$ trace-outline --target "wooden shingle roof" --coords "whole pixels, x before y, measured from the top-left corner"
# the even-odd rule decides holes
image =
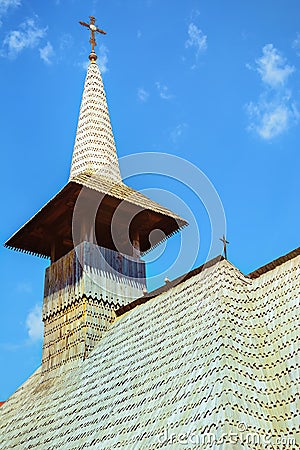
[[[292,251],[264,265],[259,268],[248,274],[249,277],[253,279],[257,278],[262,275],[271,270],[272,270],[288,261],[300,255],[300,246]]]
[[[55,241],[59,258],[74,248],[74,222],[80,219],[80,208],[86,208],[89,204],[97,206],[96,217],[91,212],[91,218],[96,220],[90,225],[95,227],[96,235],[99,228],[99,245],[114,249],[114,244],[111,239],[111,219],[118,208],[118,219],[124,222],[118,228],[127,232],[132,223],[139,229],[141,252],[144,253],[162,241],[162,236],[169,237],[187,225],[186,221],[176,214],[140,193],[127,186],[123,182],[115,183],[99,175],[86,172],[75,177],[47,203],[5,243],[6,247],[45,257],[51,257],[51,244]],[[150,243],[149,239],[150,231],[160,229],[164,234],[158,235],[158,240]],[[77,206],[77,215],[73,212]]]
[[[86,359],[53,372],[53,378],[44,380],[39,368],[0,409],[0,450],[30,448],[34,450],[53,449],[73,450],[90,449],[138,449],[181,448],[180,437],[194,431],[190,448],[197,438],[198,448],[213,448],[202,439],[209,436],[216,441],[225,433],[252,434],[257,440],[269,439],[276,446],[276,439],[295,439],[299,424],[299,394],[297,376],[299,369],[298,346],[298,325],[300,286],[300,257],[299,255],[254,279],[244,276],[226,260],[222,260],[122,315],[112,325]],[[241,441],[237,448],[245,449],[250,447]]]

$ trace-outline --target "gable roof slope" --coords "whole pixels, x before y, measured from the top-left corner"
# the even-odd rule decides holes
[[[256,433],[262,437],[271,434],[275,436],[292,435],[299,423],[296,383],[297,349],[293,343],[297,337],[295,309],[298,304],[300,272],[300,256],[279,266],[280,278],[278,282],[278,270],[269,276],[267,285],[259,286],[259,281],[246,278],[227,261],[223,260],[155,297],[118,318],[89,356],[81,365],[56,373],[56,377],[44,382],[39,369],[0,409],[0,449],[25,448],[39,449],[105,449],[160,448],[168,443],[173,449],[180,435],[194,429],[199,443],[209,433],[217,439],[223,432],[238,431],[241,423],[245,424],[248,433]],[[170,439],[171,432],[175,434],[172,447]],[[291,288],[287,291],[283,289],[288,281]],[[277,289],[282,295],[278,300]]]

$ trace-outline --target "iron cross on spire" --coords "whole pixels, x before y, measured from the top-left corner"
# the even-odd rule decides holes
[[[222,238],[219,239],[222,241],[223,245],[223,250],[225,259],[227,260],[227,244],[229,244],[229,243],[226,239],[225,235],[223,235]]]
[[[92,47],[91,52],[90,56],[89,54],[89,60],[90,58],[91,62],[95,62],[97,58],[95,51],[96,41],[95,36],[95,32],[97,32],[105,35],[107,33],[106,32],[98,28],[95,24],[96,20],[94,16],[90,16],[90,22],[89,24],[81,21],[79,21],[80,25],[87,27],[90,30],[91,34],[90,39],[89,41]]]

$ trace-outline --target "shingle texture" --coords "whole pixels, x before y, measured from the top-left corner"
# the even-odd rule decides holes
[[[142,209],[146,209],[166,216],[171,217],[177,221],[179,227],[183,227],[187,225],[187,222],[175,213],[154,201],[143,194],[131,188],[121,181],[117,183],[106,178],[106,177],[99,174],[92,174],[88,172],[84,172],[76,176],[73,177],[72,181],[86,188],[91,189],[100,193],[105,194],[120,200],[124,200]]]
[[[95,173],[100,172],[102,175],[115,182],[120,182],[121,179],[114,138],[113,134],[107,105],[106,96],[100,71],[98,65],[94,63],[90,63],[88,69],[84,87],[77,130],[70,175],[70,179],[84,171],[89,170]]]
[[[163,449],[198,448],[217,449],[300,448],[299,435],[299,334],[300,255],[253,279],[247,278],[226,260],[220,261],[124,314],[115,321],[85,361],[67,366],[53,373],[53,377],[44,381],[39,368],[0,409],[0,449],[65,449]],[[284,448],[275,443],[287,438],[292,445]],[[265,444],[259,448],[257,440]],[[266,443],[272,442],[273,447],[268,447]],[[237,443],[231,442],[238,435]]]

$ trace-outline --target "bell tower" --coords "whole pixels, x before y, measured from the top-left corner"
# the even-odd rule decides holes
[[[169,236],[187,224],[182,218],[124,184],[121,177],[114,138],[102,79],[95,52],[95,32],[106,34],[95,26],[95,18],[91,16],[89,24],[80,22],[91,31],[90,41],[92,49],[83,91],[69,180],[65,186],[37,213],[6,242],[5,246],[50,259],[50,266],[46,269],[43,307],[44,339],[42,361],[42,370],[45,375],[67,364],[72,364],[85,359],[116,317],[115,310],[141,296],[146,286],[146,270],[141,255],[160,241],[150,243],[149,236],[153,230],[162,230],[155,236]]]

